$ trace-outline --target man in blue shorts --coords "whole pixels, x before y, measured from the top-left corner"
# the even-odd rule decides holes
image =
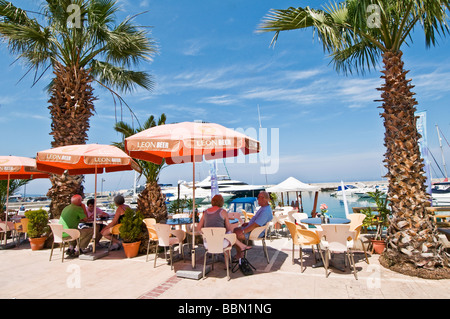
[[[264,226],[273,219],[272,209],[269,203],[270,198],[268,193],[264,191],[259,193],[257,200],[260,208],[253,217],[248,223],[244,223],[241,227],[235,228],[236,238],[242,242],[246,239],[248,239],[249,235],[252,231],[254,229],[258,227]],[[243,251],[235,244],[236,254],[236,258],[243,258]],[[264,231],[258,236],[260,237],[264,237]]]

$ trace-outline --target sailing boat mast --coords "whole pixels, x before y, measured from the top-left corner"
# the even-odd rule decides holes
[[[438,126],[436,123],[437,132],[440,146],[442,159],[445,175],[446,181],[448,178],[448,176],[446,168],[445,160],[443,150],[442,144],[442,140],[440,135]]]
[[[259,104],[257,104],[258,114],[259,121],[260,133],[261,131],[261,127],[262,129],[260,114]],[[266,185],[268,185],[267,175],[267,171],[264,158],[263,157],[265,174]],[[263,156],[263,152],[260,154]]]

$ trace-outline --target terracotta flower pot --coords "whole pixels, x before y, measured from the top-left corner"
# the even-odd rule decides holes
[[[385,240],[370,240],[372,241],[373,249],[376,254],[382,254],[386,247],[386,243]]]
[[[32,250],[41,250],[44,246],[45,242],[47,238],[44,236],[45,237],[35,238],[29,238],[30,245]]]
[[[139,248],[141,241],[137,241],[139,242],[129,243],[123,243],[123,246],[125,254],[127,258],[132,258],[137,256],[138,254]]]

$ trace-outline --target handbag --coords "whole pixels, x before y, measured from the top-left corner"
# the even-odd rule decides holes
[[[233,273],[240,269],[242,273],[246,276],[251,275],[253,275],[253,272],[252,267],[255,271],[256,270],[247,260],[246,258],[240,258],[236,263],[236,264],[232,269],[232,271]]]

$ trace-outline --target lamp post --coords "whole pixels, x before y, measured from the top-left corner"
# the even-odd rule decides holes
[[[105,180],[103,177],[101,180],[101,193],[99,193],[103,195],[103,183]]]

